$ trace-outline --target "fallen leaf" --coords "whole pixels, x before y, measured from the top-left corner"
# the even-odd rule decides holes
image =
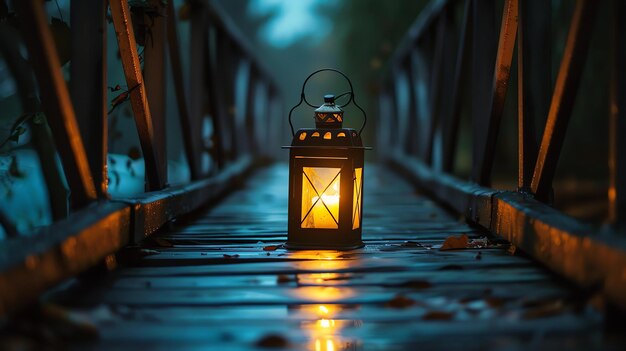
[[[450,236],[445,240],[443,244],[439,249],[440,251],[460,249],[463,249],[468,247],[469,240],[467,236],[468,235],[463,234],[459,236]]]
[[[502,307],[505,303],[506,302],[505,299],[497,297],[488,297],[484,299],[487,304],[488,305],[493,308],[498,308]]]
[[[223,257],[227,259],[234,259],[239,258],[239,254],[235,254],[231,255],[227,254],[223,254]]]
[[[263,250],[266,251],[274,251],[278,249],[280,247],[277,245],[271,245],[263,247]]]
[[[565,308],[564,304],[559,300],[558,300],[551,303],[532,308],[524,312],[521,317],[524,319],[531,319],[544,318],[554,316],[560,314],[564,312]]]
[[[517,250],[516,246],[512,244],[511,244],[507,250],[507,254],[508,253],[511,255],[515,255],[515,254]]]
[[[291,282],[297,282],[298,280],[298,276],[296,275],[279,274],[277,277],[277,283],[280,284]]]
[[[424,320],[434,320],[443,321],[452,320],[454,316],[453,313],[449,312],[441,311],[430,311],[423,315],[422,318]]]
[[[397,295],[386,303],[385,306],[393,308],[407,308],[414,305],[416,301],[412,299],[401,294],[397,294]]]
[[[289,346],[289,342],[286,338],[281,335],[275,334],[268,334],[256,341],[255,346],[262,348],[285,348]]]

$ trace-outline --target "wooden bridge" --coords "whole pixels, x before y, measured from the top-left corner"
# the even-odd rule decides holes
[[[418,349],[609,349],[622,350],[626,342],[623,325],[626,296],[625,188],[626,184],[626,100],[624,3],[607,1],[611,18],[598,18],[598,1],[577,0],[553,92],[546,89],[541,38],[549,34],[549,2],[504,0],[501,26],[483,19],[495,17],[497,7],[492,0],[433,0],[412,25],[380,83],[376,162],[366,162],[364,175],[363,248],[349,251],[287,250],[288,164],[274,161],[280,150],[284,106],[276,82],[224,11],[213,1],[189,1],[189,56],[182,54],[173,2],[150,1],[164,16],[154,16],[150,44],[140,56],[127,0],[71,1],[72,39],[85,45],[71,51],[71,80],[67,85],[41,0],[14,1],[29,61],[24,61],[14,27],[0,22],[0,49],[17,86],[24,112],[44,112],[49,129],[31,121],[28,128],[39,136],[34,146],[42,164],[55,165],[54,144],[64,169],[44,168],[54,222],[31,233],[20,233],[9,216],[0,216],[7,239],[0,243],[0,346],[4,349],[78,348],[101,349],[239,349],[272,348],[325,350]],[[592,25],[597,20],[612,20],[611,82],[610,225],[600,229],[552,208],[552,184],[588,51]],[[119,99],[129,99],[145,165],[146,192],[131,196],[111,196],[108,187],[106,45],[117,44],[128,89]],[[505,191],[490,187],[494,156],[515,49],[517,53],[519,173],[517,190]],[[164,97],[175,93],[190,182],[169,186],[166,136]],[[469,181],[454,174],[463,98],[472,100],[472,171]],[[106,19],[109,8],[118,43],[106,43]],[[209,121],[216,132],[209,140],[202,129]],[[539,132],[533,126],[536,120],[546,120]],[[61,184],[66,180],[71,194],[69,200]]]

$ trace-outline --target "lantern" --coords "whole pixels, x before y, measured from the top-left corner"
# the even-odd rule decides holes
[[[345,250],[363,247],[361,237],[362,227],[364,150],[360,136],[366,121],[365,111],[355,102],[352,84],[346,75],[334,69],[323,69],[310,74],[303,83],[300,102],[288,113],[293,139],[290,148],[289,174],[288,242],[285,247],[296,249],[338,249]],[[314,110],[315,128],[304,128],[295,132],[291,120],[291,114],[303,102],[312,107],[316,107],[307,101],[304,93],[307,81],[314,75],[324,71],[331,71],[342,75],[350,84],[350,91],[336,97],[349,96],[346,106],[351,102],[363,113],[364,118],[362,127],[359,131],[349,128],[343,128],[344,112],[336,102],[335,95],[324,95],[324,104]]]

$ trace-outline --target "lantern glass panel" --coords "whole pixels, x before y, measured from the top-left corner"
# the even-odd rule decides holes
[[[310,228],[337,229],[339,218],[340,178],[341,168],[313,167],[303,167],[302,188],[302,201],[301,228]]]
[[[362,168],[356,168],[354,172],[354,180],[353,213],[353,221],[352,230],[356,229],[360,227],[361,217],[362,190]]]

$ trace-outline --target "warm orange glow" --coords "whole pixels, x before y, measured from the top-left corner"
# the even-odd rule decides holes
[[[318,201],[319,197],[315,195],[312,199],[312,203],[316,204],[313,208],[310,215],[314,219],[316,228],[336,228],[338,224],[334,221],[338,219],[339,207],[339,195],[329,195],[323,194],[321,198],[322,201]],[[331,213],[335,216],[334,220],[331,214]]]
[[[300,287],[294,290],[294,294],[301,298],[319,302],[333,302],[354,296],[355,292],[352,288],[344,287],[316,286],[303,286],[305,287]]]
[[[315,228],[334,229],[338,228],[339,212],[339,204],[340,168],[311,167],[303,167],[302,192],[302,228]]]

